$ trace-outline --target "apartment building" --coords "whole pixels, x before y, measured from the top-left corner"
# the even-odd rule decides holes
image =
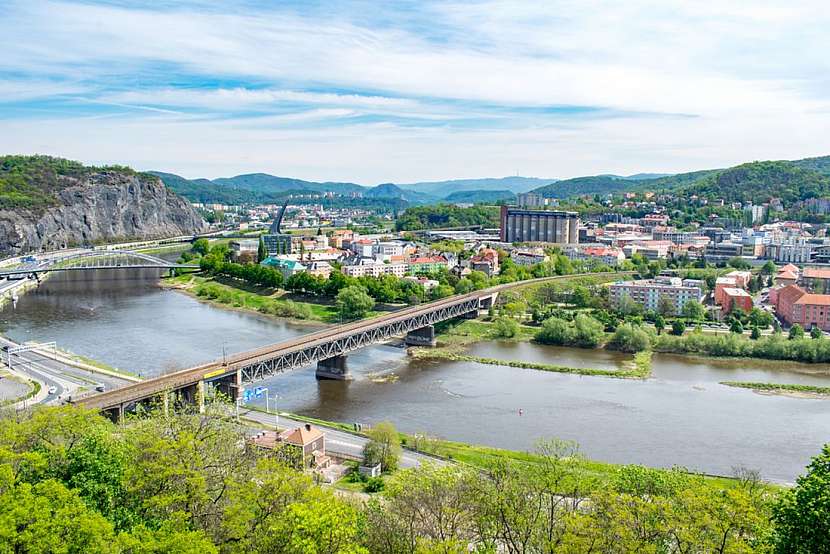
[[[610,285],[609,295],[612,306],[618,308],[623,298],[627,296],[646,310],[658,310],[661,297],[669,299],[674,307],[674,313],[680,313],[687,302],[693,301],[700,301],[702,294],[701,289],[696,286],[684,286],[681,279],[677,277],[658,277],[652,280],[642,280],[619,282]]]

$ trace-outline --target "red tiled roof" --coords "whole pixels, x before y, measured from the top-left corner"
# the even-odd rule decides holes
[[[830,268],[814,268],[808,267],[804,269],[803,274],[802,274],[804,278],[815,279],[830,279]]]
[[[307,426],[302,426],[290,431],[285,432],[280,435],[281,439],[287,443],[299,446],[304,446],[311,443],[324,435],[323,432],[316,428],[309,425]]]
[[[778,301],[780,305],[782,303],[787,304],[793,304],[806,294],[805,291],[796,285],[788,285],[780,290],[778,294]]]
[[[813,305],[830,306],[830,295],[824,294],[813,294],[805,293],[794,303],[800,305]]]

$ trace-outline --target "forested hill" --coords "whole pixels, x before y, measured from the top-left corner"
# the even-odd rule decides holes
[[[746,163],[730,168],[690,172],[650,179],[636,179],[605,175],[564,180],[534,190],[547,197],[558,198],[580,195],[644,191],[645,190],[657,192],[673,191],[679,194],[722,198],[729,201],[766,201],[772,198],[780,198],[786,204],[813,197],[830,196],[830,156],[793,161],[767,161]]]
[[[492,206],[476,206],[468,208],[462,208],[452,205],[439,205],[437,206],[422,206],[409,208],[397,218],[396,225],[399,230],[413,230],[437,228],[448,228],[481,225],[488,227],[499,226],[499,208]]]
[[[795,163],[783,161],[768,161],[743,164],[729,169],[712,173],[701,178],[681,189],[684,193],[721,198],[726,200],[743,202],[752,201],[756,203],[765,202],[773,198],[780,198],[785,206],[804,199],[830,196],[830,175],[820,173],[812,169],[804,169]]]

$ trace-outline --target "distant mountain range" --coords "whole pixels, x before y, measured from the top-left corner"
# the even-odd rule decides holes
[[[824,178],[830,175],[830,156],[791,161],[755,162],[724,169],[714,169],[676,174],[642,173],[626,176],[606,174],[561,180],[514,176],[499,178],[468,179],[400,184],[387,183],[371,187],[349,182],[316,182],[257,173],[217,179],[186,179],[175,174],[153,171],[172,190],[194,202],[235,204],[248,203],[279,202],[291,194],[335,192],[340,194],[359,193],[365,198],[385,201],[391,200],[408,205],[421,205],[445,202],[472,203],[494,203],[513,200],[516,194],[531,191],[553,198],[563,198],[578,195],[644,190],[697,190],[702,194],[719,194],[727,198],[752,196],[763,191],[775,197],[775,184],[789,184],[788,192],[777,196],[799,198],[819,193],[824,194]]]

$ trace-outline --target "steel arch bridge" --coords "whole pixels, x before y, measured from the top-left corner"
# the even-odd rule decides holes
[[[57,271],[89,271],[103,269],[132,270],[147,269],[173,270],[180,269],[193,271],[201,269],[195,264],[181,264],[165,260],[151,255],[129,250],[95,250],[77,253],[52,261],[47,261],[40,263],[30,262],[16,267],[0,270],[0,278],[10,278],[37,277],[42,274]]]

